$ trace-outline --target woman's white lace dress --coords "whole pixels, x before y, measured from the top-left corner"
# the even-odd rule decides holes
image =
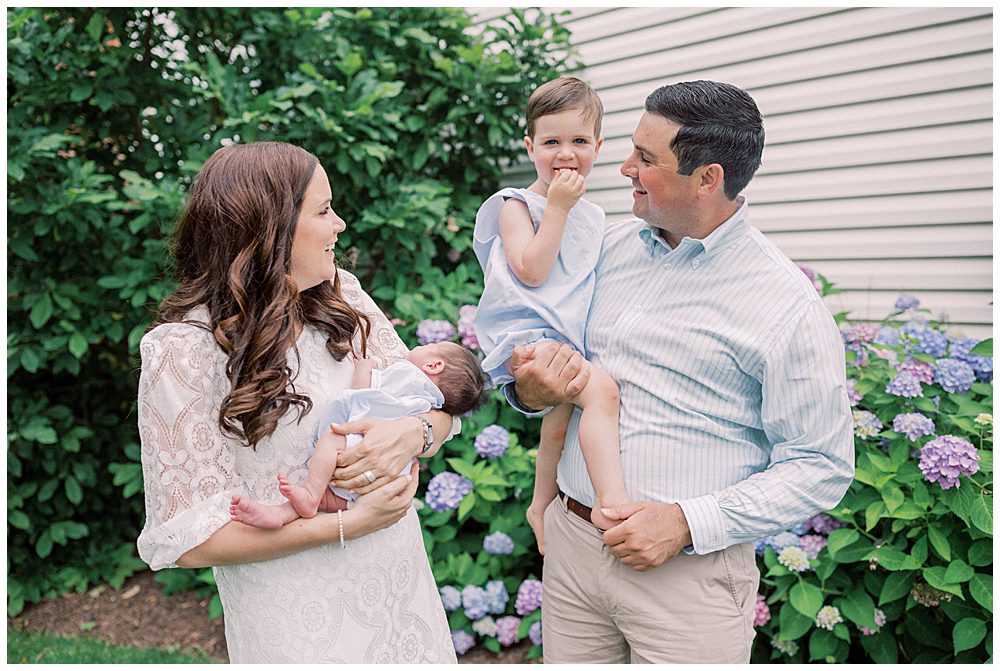
[[[304,482],[319,411],[335,392],[349,386],[354,366],[349,358],[337,363],[326,350],[324,337],[312,328],[305,328],[297,344],[302,365],[288,352],[296,390],[311,397],[315,408],[298,423],[296,411],[289,411],[273,434],[252,449],[222,434],[218,424],[219,408],[229,387],[225,374],[226,357],[207,330],[177,322],[159,326],[143,337],[138,409],[147,520],[138,541],[139,554],[154,570],[173,566],[180,555],[202,543],[229,520],[229,500],[235,492],[270,505],[284,501],[277,487],[277,473],[288,473],[293,481]],[[318,662],[439,663],[456,661],[448,625],[426,555],[417,514],[413,509],[396,525],[347,542],[345,550],[336,543],[268,561],[213,569],[223,604],[228,649],[231,662]],[[405,355],[406,349],[390,324],[351,274],[340,272],[345,299],[373,320],[368,354],[382,367]],[[194,320],[206,320],[207,311],[190,315]]]

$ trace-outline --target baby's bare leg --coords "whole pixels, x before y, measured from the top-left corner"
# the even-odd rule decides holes
[[[345,437],[328,429],[322,434],[317,442],[310,460],[306,484],[303,488],[293,485],[283,476],[279,475],[279,490],[289,501],[300,517],[307,518],[315,516],[324,493],[328,488],[333,472],[336,468],[338,453],[345,448]]]
[[[279,528],[291,521],[300,517],[290,503],[267,505],[246,499],[240,495],[234,495],[231,499],[230,512],[231,520],[240,522],[247,525],[259,528],[272,529]]]
[[[595,490],[597,499],[592,511],[592,521],[599,529],[607,529],[621,522],[609,519],[600,513],[600,508],[624,503],[628,500],[624,485],[619,444],[618,422],[619,412],[619,392],[617,384],[606,372],[588,362],[584,365],[591,367],[591,377],[583,391],[572,400],[582,411],[579,427],[579,440],[589,475]]]
[[[558,462],[562,452],[568,424],[572,415],[573,405],[566,403],[557,407],[543,418],[541,429],[541,438],[536,461],[536,472],[533,497],[526,514],[527,519],[534,532],[540,553],[544,555],[543,518],[545,509],[557,495],[556,474]]]

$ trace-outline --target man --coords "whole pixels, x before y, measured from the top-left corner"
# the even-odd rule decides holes
[[[765,136],[760,113],[749,94],[731,85],[698,80],[662,87],[647,97],[646,110],[633,135],[634,149],[620,170],[633,183],[633,219],[608,227],[586,332],[588,358],[615,378],[621,389],[621,460],[630,503],[603,512],[620,523],[603,532],[589,523],[593,492],[577,439],[579,410],[570,425],[558,471],[560,495],[544,513],[543,633],[546,662],[748,663],[758,581],[752,540],[782,531],[838,503],[852,480],[854,451],[842,345],[835,322],[805,275],[749,223],[746,200],[739,195],[759,166]],[[527,348],[518,354],[527,361],[504,392],[521,409],[541,408],[565,401],[586,384],[580,357],[566,346]]]

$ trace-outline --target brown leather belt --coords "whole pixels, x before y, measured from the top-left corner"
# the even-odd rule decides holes
[[[592,508],[588,507],[581,503],[570,497],[560,490],[558,490],[558,495],[566,504],[568,509],[584,520],[589,524],[593,524],[591,516],[592,514]]]

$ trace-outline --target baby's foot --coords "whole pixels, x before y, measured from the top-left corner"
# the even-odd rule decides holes
[[[623,520],[614,519],[607,517],[601,512],[601,508],[607,508],[621,503],[625,503],[625,501],[611,503],[598,500],[592,509],[591,514],[591,521],[600,531],[605,531],[621,523]]]
[[[300,517],[305,518],[310,518],[315,516],[317,512],[319,501],[315,499],[311,496],[306,488],[293,485],[289,482],[285,476],[278,474],[279,490],[292,505]]]
[[[283,515],[276,506],[269,506],[245,499],[238,495],[233,495],[231,499],[230,512],[231,519],[253,527],[268,529],[274,529],[282,527],[284,523]]]

